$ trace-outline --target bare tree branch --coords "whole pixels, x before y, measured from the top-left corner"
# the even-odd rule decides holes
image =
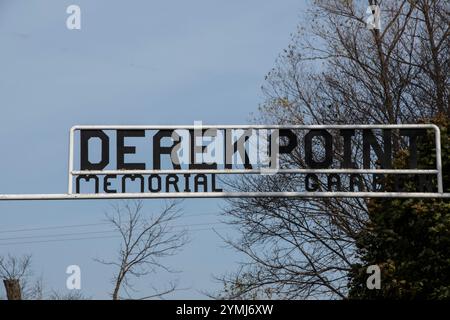
[[[450,115],[450,51],[449,30],[450,24],[448,4],[445,0],[346,1],[340,0],[314,0],[303,18],[291,44],[278,59],[274,68],[267,74],[263,91],[267,99],[260,107],[256,122],[293,125],[302,124],[412,123],[441,114]],[[235,226],[240,232],[240,238],[223,238],[229,245],[246,256],[237,271],[218,278],[224,285],[224,290],[217,297],[276,298],[300,299],[315,298],[342,298],[347,296],[347,273],[355,259],[355,237],[367,224],[367,202],[363,199],[261,199],[230,199],[224,213],[225,222]],[[296,175],[276,175],[272,176],[248,176],[223,182],[236,191],[296,191],[302,180]],[[381,5],[382,30],[367,30],[364,15],[369,4]],[[281,159],[281,166],[288,168],[306,168],[301,149]],[[337,140],[333,143],[337,165],[342,149],[342,145]],[[406,147],[400,138],[394,138],[394,151]],[[354,143],[354,154],[360,153],[361,145]]]
[[[161,259],[176,254],[188,241],[186,229],[175,229],[173,223],[181,214],[178,201],[166,202],[164,207],[160,212],[146,215],[143,212],[143,201],[125,201],[113,206],[113,211],[107,215],[107,219],[122,238],[119,250],[117,260],[111,261],[96,259],[100,263],[118,268],[113,280],[115,286],[111,297],[115,300],[120,299],[120,291],[123,290],[129,298],[131,297],[130,290],[133,291],[134,287],[130,281],[132,277],[136,278],[143,277],[155,272],[159,269],[168,272],[174,272],[170,268],[160,262]],[[170,288],[140,299],[146,299],[160,297],[176,290],[176,286],[171,283]]]

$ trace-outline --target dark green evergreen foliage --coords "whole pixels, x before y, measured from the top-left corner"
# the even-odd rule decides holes
[[[349,277],[349,299],[450,299],[450,201],[441,199],[374,199],[369,204],[369,221],[366,229],[360,232],[356,242],[361,263],[353,265]],[[450,122],[448,118],[443,116],[426,122],[439,124],[441,131],[442,157],[445,192],[450,192],[450,138],[448,130]],[[431,168],[435,166],[435,154],[434,139],[431,131],[428,137],[421,140],[418,146],[418,162],[419,168]],[[377,264],[381,270],[381,289],[368,290],[366,283],[367,279],[370,275],[366,273],[367,266]],[[397,167],[405,166],[408,156],[406,150],[398,153],[393,165]],[[413,179],[406,188],[413,188]]]

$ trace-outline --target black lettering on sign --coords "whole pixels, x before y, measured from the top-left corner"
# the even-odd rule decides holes
[[[341,165],[341,168],[350,169],[356,168],[357,167],[356,163],[352,161],[352,140],[351,140],[355,133],[355,129],[342,129],[341,131],[340,129],[340,134],[343,138],[344,145],[343,146],[343,161]]]
[[[153,137],[153,169],[157,170],[161,170],[161,156],[164,154],[171,156],[172,152],[179,142],[180,138],[177,134],[176,137],[178,138],[178,142],[174,142],[172,146],[166,147],[161,146],[161,140],[164,138],[171,137],[175,130],[159,130]],[[176,161],[177,163],[172,162],[173,168],[176,169],[181,169],[180,162],[176,154],[175,152],[174,156],[177,157]]]
[[[101,130],[81,130],[80,135],[80,166],[81,170],[103,170],[109,163],[109,137]],[[101,160],[97,163],[91,163],[89,160],[89,140],[92,138],[97,138],[101,140]]]
[[[308,173],[305,177],[305,189],[309,192],[314,192],[319,190],[320,189],[320,185],[319,180],[317,175],[312,173]]]
[[[330,167],[332,163],[333,159],[333,145],[332,136],[327,130],[323,129],[313,129],[308,132],[305,136],[304,141],[305,139],[305,159],[306,163],[310,168],[315,169],[321,169]],[[318,161],[314,159],[313,149],[313,145],[312,141],[314,137],[322,137],[324,142],[325,156],[322,161]]]
[[[383,129],[383,139],[384,151],[378,142],[374,134],[371,129],[363,129],[363,165],[364,169],[369,169],[371,166],[371,149],[374,150],[377,157],[377,161],[383,169],[390,169],[391,167],[392,158],[391,135],[391,129]]]
[[[196,158],[198,154],[203,154],[208,147],[204,145],[197,145],[197,138],[199,137],[203,138],[204,137],[213,137],[213,138],[217,136],[217,129],[210,129],[208,130],[190,130],[191,143],[190,154],[190,162],[189,169],[217,169],[217,163],[213,163],[207,164],[202,161],[197,164]]]
[[[99,179],[97,175],[81,175],[76,178],[76,193],[80,193],[80,181],[82,180],[86,180],[84,181],[88,182],[92,179],[94,180],[95,184],[95,193],[99,193]]]
[[[421,129],[401,129],[399,132],[400,135],[409,137],[409,168],[412,169],[416,169],[417,167],[417,138],[426,134],[425,130]]]
[[[145,163],[125,163],[124,158],[125,154],[136,154],[136,146],[125,146],[124,141],[126,137],[145,137],[145,130],[117,130],[116,134],[117,134],[116,142],[117,152],[116,150],[117,156],[117,170],[145,170]]]

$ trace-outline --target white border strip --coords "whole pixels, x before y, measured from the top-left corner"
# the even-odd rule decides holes
[[[269,174],[273,173],[282,174],[294,174],[317,173],[321,173],[325,174],[330,173],[338,173],[342,174],[346,173],[353,174],[372,174],[376,173],[383,174],[439,174],[438,170],[400,169],[401,170],[391,169],[277,169],[227,169],[168,169],[166,170],[162,169],[160,170],[94,170],[72,171],[72,175],[76,176],[83,175],[111,175],[115,174],[119,175],[134,174],[148,175],[151,174],[209,174]]]
[[[92,194],[18,194],[0,195],[0,201],[25,200],[81,200],[104,199],[157,199],[180,198],[256,198],[260,197],[273,198],[450,198],[450,193],[408,193],[386,192],[213,192],[185,193],[182,192],[178,193],[114,193],[108,194],[104,193]]]

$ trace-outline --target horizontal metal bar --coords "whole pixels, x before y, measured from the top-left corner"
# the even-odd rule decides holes
[[[104,193],[92,194],[0,194],[0,201],[29,200],[79,200],[102,199],[156,199],[179,198],[258,198],[262,197],[285,198],[450,198],[450,193],[425,193],[415,192],[411,193],[387,192],[219,192],[187,193],[181,192],[179,193],[120,193],[108,194]]]
[[[195,129],[200,127],[203,129],[377,129],[416,128],[440,130],[437,126],[433,124],[375,124],[365,125],[361,124],[353,125],[211,125],[203,124],[201,125],[76,125],[71,128],[72,131],[79,130],[127,130],[131,129],[138,130],[151,130],[174,129]]]
[[[143,175],[156,174],[234,174],[269,174],[273,173],[282,174],[328,173],[334,173],[371,174],[437,174],[438,170],[406,169],[398,169],[400,170],[392,169],[280,169],[276,170],[270,169],[169,169],[165,170],[90,170],[72,171],[71,174],[75,176],[84,175],[114,175],[137,174]]]

